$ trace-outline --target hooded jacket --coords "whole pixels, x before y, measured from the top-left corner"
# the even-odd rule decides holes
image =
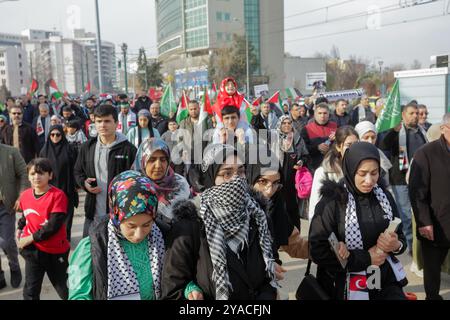
[[[85,216],[90,219],[93,219],[96,211],[96,201],[97,195],[87,192],[84,184],[87,178],[96,178],[95,157],[98,141],[97,137],[88,141],[82,145],[78,155],[74,170],[75,178],[78,186],[84,189],[87,193],[85,203]],[[108,155],[107,168],[108,173],[106,186],[109,186],[110,183],[115,176],[122,172],[130,169],[135,159],[137,149],[129,142],[126,139],[110,147]],[[108,208],[107,200],[105,196],[105,208]]]

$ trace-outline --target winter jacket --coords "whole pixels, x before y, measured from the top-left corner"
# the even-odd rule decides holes
[[[424,146],[416,152],[411,167],[409,179],[409,192],[417,227],[418,228],[426,226],[433,225],[434,239],[433,243],[439,246],[450,247],[450,199],[449,195],[450,185],[450,152],[447,147],[444,137],[441,138]],[[417,231],[417,237],[422,241],[430,241],[420,236]]]
[[[338,240],[345,243],[345,217],[348,198],[348,194],[342,183],[326,180],[323,184],[321,191],[322,198],[316,207],[314,216],[311,222],[309,233],[310,253],[313,262],[318,265],[317,276],[318,281],[331,297],[338,299],[343,299],[347,272],[355,272],[366,271],[371,264],[371,258],[368,250],[376,245],[378,237],[389,226],[389,221],[373,193],[367,196],[356,196],[357,215],[363,242],[363,249],[349,250],[350,254],[345,271],[341,266],[335,254],[331,249],[328,240],[329,236],[334,232]],[[390,264],[386,261],[380,268],[381,278],[381,288],[392,286],[401,286],[396,279]],[[405,237],[402,231],[401,224],[397,231],[398,238],[402,243],[402,249],[394,255],[399,255],[405,251],[407,246]],[[391,194],[383,189],[390,203],[395,218],[399,216],[395,202]]]
[[[87,178],[96,178],[94,158],[96,146],[99,139],[95,138],[89,140],[81,146],[74,169],[74,173],[77,185],[87,191],[85,202],[85,214],[86,218],[93,219],[95,214],[96,206],[96,195],[88,192],[85,187],[84,183]],[[120,173],[130,169],[135,159],[137,149],[128,141],[123,141],[111,147],[108,160],[108,186],[114,177]],[[105,207],[108,208],[108,203]]]
[[[184,299],[184,291],[187,285],[192,281],[202,290],[205,300],[215,299],[215,286],[212,280],[213,269],[204,225],[198,215],[196,206],[190,201],[177,203],[173,211],[176,220],[173,225],[169,237],[168,249],[166,253],[162,278],[162,299]],[[233,288],[230,292],[230,300],[271,300],[276,298],[276,289],[272,286],[265,270],[266,266],[260,248],[257,229],[255,220],[251,219],[249,233],[248,244],[240,256],[241,259],[228,248],[226,254],[229,278]]]

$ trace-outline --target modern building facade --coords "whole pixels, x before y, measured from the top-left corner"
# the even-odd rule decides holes
[[[19,46],[4,46],[0,48],[0,85],[6,85],[6,86],[13,96],[18,96],[26,93],[30,81],[28,63],[26,51]]]
[[[24,40],[23,47],[29,55],[31,76],[39,82],[41,88],[44,88],[44,84],[50,79],[54,79],[61,91],[66,91],[71,94],[83,93],[86,82],[95,78],[95,58],[93,52],[88,48],[78,41],[57,36],[49,35],[49,37],[44,39]],[[43,93],[43,89],[39,90]]]
[[[252,77],[253,83],[268,81],[269,87],[271,91],[279,90],[283,85],[284,59],[284,1],[256,0],[156,0],[157,37],[158,47],[158,59],[163,62],[164,71],[175,76],[177,85],[182,84],[207,85],[207,67],[212,50],[230,45],[234,34],[248,37],[248,41],[255,48],[255,52],[258,62],[258,66]]]
[[[117,80],[117,62],[115,48],[115,44],[107,41],[102,40],[101,47],[101,54],[102,72],[103,86],[105,91],[111,91],[118,85]],[[94,68],[92,69],[94,76],[91,80],[96,85],[94,86],[98,87],[98,77],[97,58],[96,35],[95,33],[85,32],[85,29],[74,29],[74,40],[84,45],[86,49],[92,52],[95,59],[94,62]]]
[[[21,46],[21,43],[24,38],[24,37],[20,35],[4,33],[0,33],[0,46]]]

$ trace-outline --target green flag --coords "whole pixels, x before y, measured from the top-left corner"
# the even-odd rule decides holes
[[[171,85],[167,85],[165,89],[162,97],[160,103],[161,110],[161,114],[166,117],[170,117],[170,113],[176,114],[177,110],[177,104],[176,104]]]
[[[380,132],[386,131],[399,125],[402,119],[401,110],[401,106],[399,85],[399,81],[397,80],[394,85],[388,97],[385,105],[383,109],[379,118],[377,119],[376,126],[377,131]]]

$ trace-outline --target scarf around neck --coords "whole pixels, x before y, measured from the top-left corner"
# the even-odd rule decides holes
[[[406,126],[402,123],[401,129],[399,133],[399,167],[400,171],[406,170],[409,169],[409,166],[412,159],[409,159],[408,155],[407,138],[407,130]],[[418,126],[417,129],[422,135],[425,141],[428,142],[427,135],[424,129],[420,126]]]
[[[268,227],[266,215],[265,213],[248,193],[248,186],[245,178],[239,177],[231,181],[218,186],[211,187],[201,194],[200,216],[204,222],[207,240],[209,247],[213,269],[212,279],[215,284],[217,300],[225,300],[229,299],[232,288],[229,277],[226,255],[227,247],[231,249],[238,257],[243,248],[247,245],[250,219],[254,218],[256,222],[259,236],[259,243],[266,266],[265,270],[268,276],[271,280],[271,286],[277,287],[275,276],[275,265],[272,250],[272,239]]]

